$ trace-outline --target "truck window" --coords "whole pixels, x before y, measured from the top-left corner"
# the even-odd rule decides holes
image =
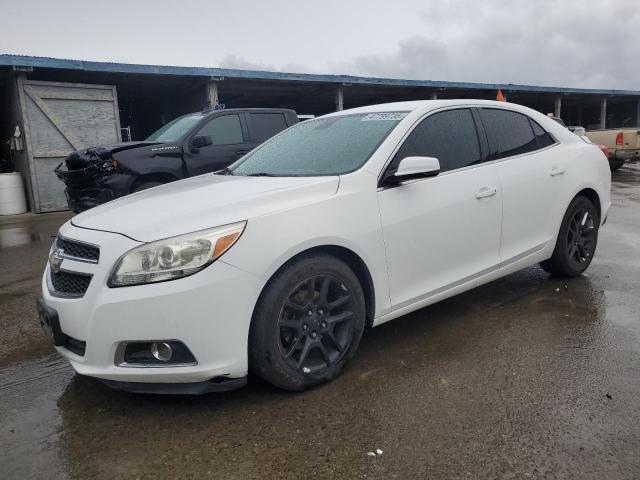
[[[214,118],[201,128],[195,135],[202,136],[207,135],[211,137],[213,145],[221,145],[238,144],[244,142],[239,116],[235,114],[230,114],[219,116]]]
[[[262,142],[273,136],[286,128],[287,128],[285,117],[283,113],[249,113],[252,137],[253,141],[258,142]]]

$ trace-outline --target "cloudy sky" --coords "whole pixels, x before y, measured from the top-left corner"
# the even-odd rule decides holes
[[[636,0],[346,0],[298,1],[288,0],[154,0],[22,0],[3,3],[0,33],[0,53],[6,53],[106,61],[171,65],[204,66],[439,80],[533,84],[563,86],[640,89],[640,67],[636,62],[640,31],[640,9]]]

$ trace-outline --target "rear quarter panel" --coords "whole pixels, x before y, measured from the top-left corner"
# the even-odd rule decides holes
[[[572,189],[566,192],[565,203],[563,210],[563,215],[572,199],[581,191],[588,188],[593,190],[597,193],[600,204],[600,222],[602,223],[606,217],[611,202],[610,198],[611,186],[611,173],[607,159],[597,145],[592,145],[585,143],[578,139],[580,143],[568,145],[566,151],[569,166],[568,173]],[[562,218],[561,217],[557,226],[558,231]]]

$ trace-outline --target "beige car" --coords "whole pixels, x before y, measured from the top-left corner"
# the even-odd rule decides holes
[[[612,171],[619,169],[628,161],[635,161],[640,160],[640,128],[626,128],[624,129],[603,129],[587,131],[586,136],[595,144],[603,145],[607,147],[609,152],[609,162]]]

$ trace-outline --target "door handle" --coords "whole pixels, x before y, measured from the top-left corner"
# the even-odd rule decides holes
[[[496,194],[497,192],[497,188],[495,187],[482,187],[475,195],[475,199],[480,199],[490,197]]]
[[[561,175],[565,173],[566,171],[567,170],[563,167],[553,167],[551,170],[550,175],[553,176]]]

